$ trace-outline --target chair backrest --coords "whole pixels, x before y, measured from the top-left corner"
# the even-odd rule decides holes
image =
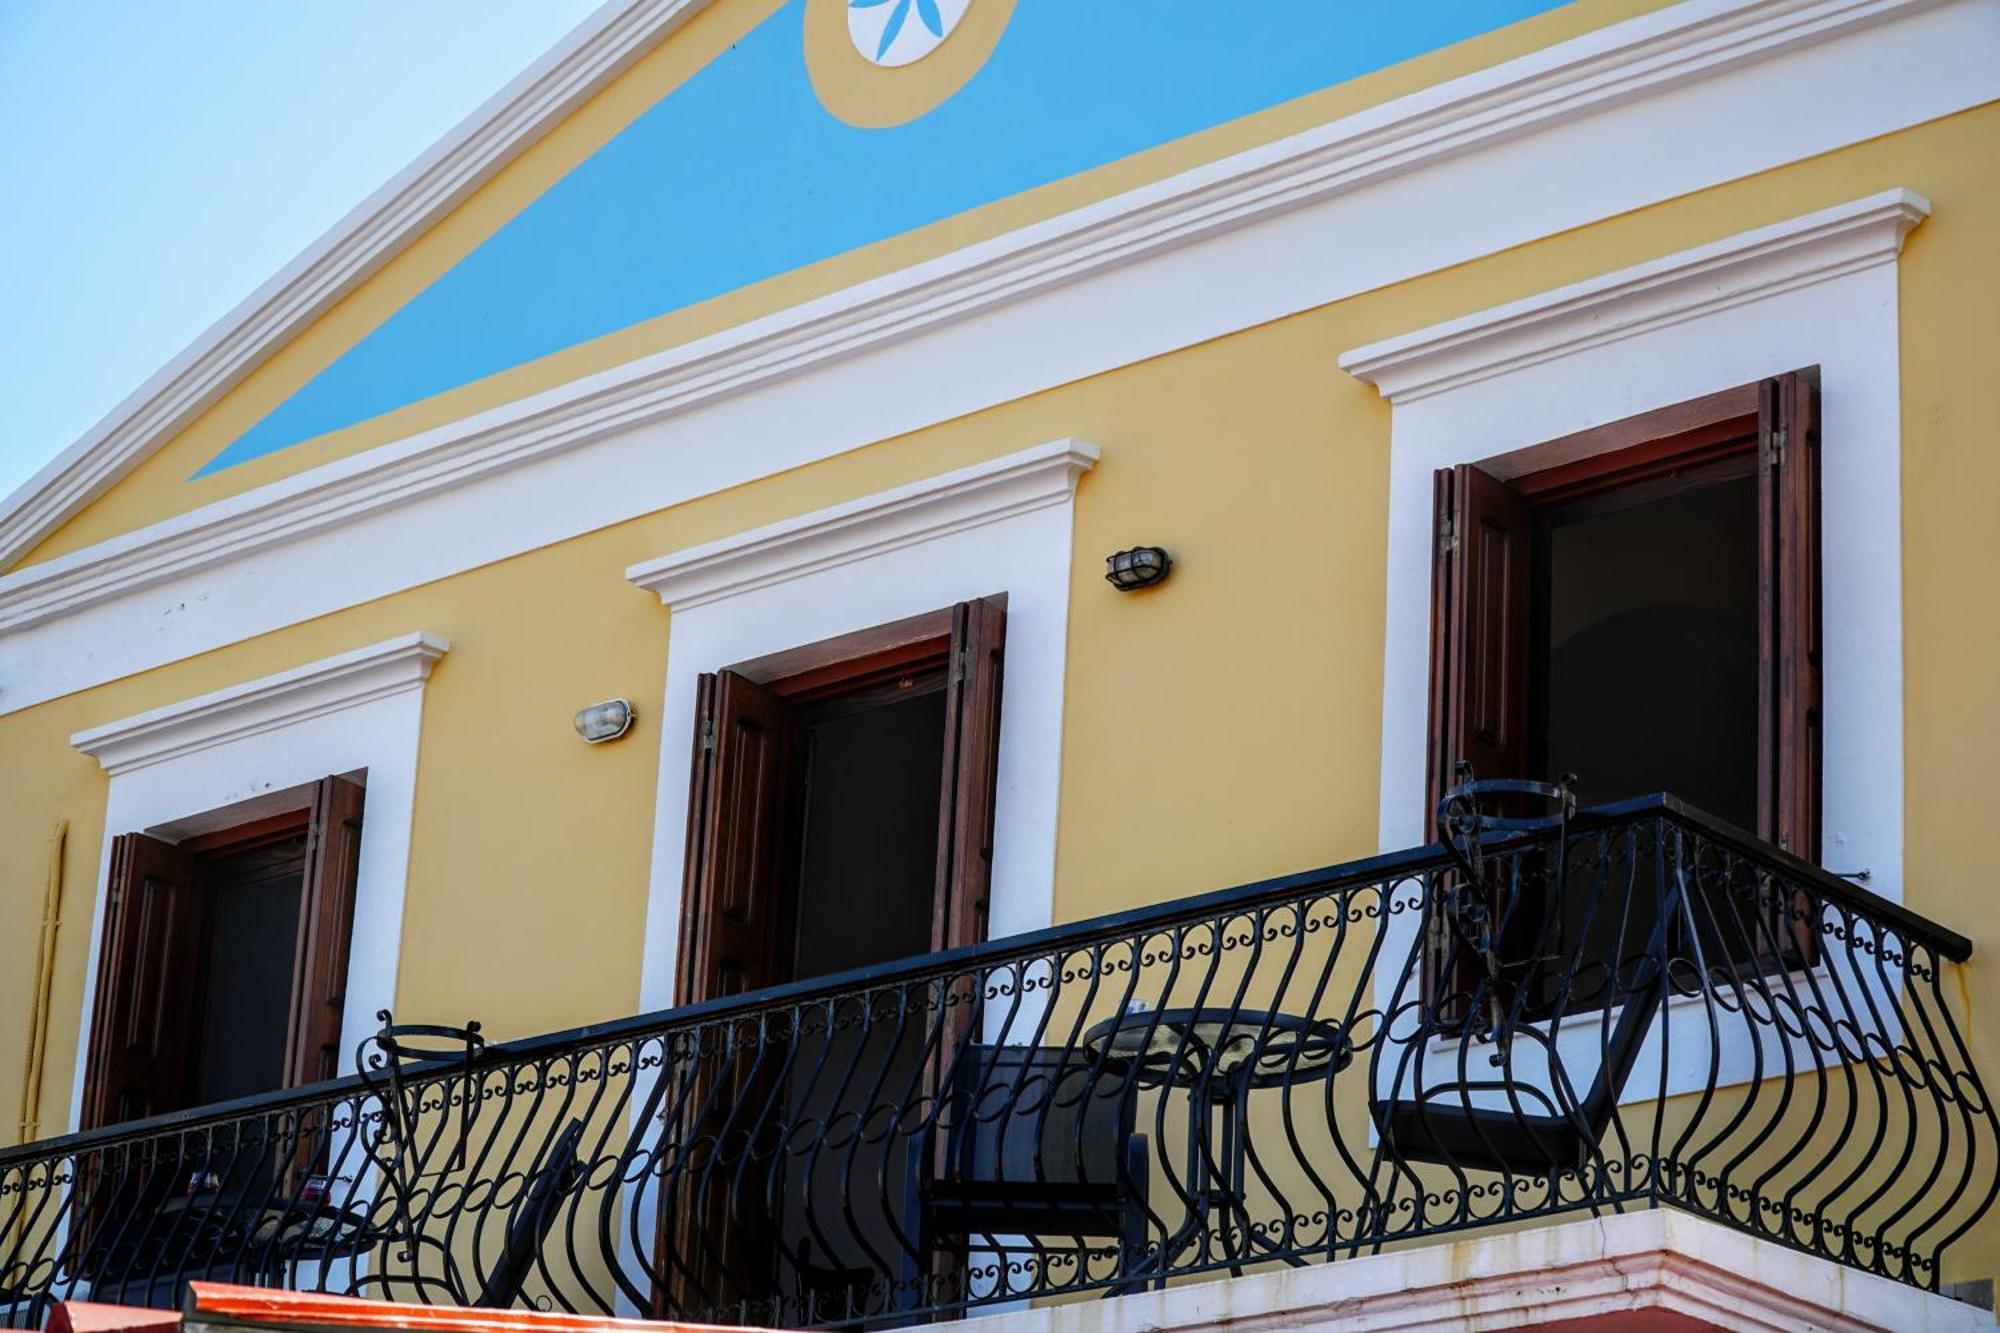
[[[1064,1047],[972,1046],[961,1059],[947,1129],[949,1171],[956,1183],[974,1185],[1114,1185],[1120,1182],[1127,1141],[1134,1131],[1137,1099],[1125,1066],[1119,1062],[1096,1063],[1089,1054]]]
[[[1661,961],[1682,911],[1683,893],[1679,875],[1670,877],[1660,904],[1659,916],[1634,971],[1632,982],[1624,991],[1621,1013],[1604,1045],[1604,1057],[1590,1087],[1577,1107],[1580,1118],[1601,1136],[1634,1068],[1640,1049],[1665,1001],[1667,977]]]
[[[578,1184],[578,1151],[585,1128],[581,1119],[572,1119],[552,1146],[543,1165],[533,1174],[505,1234],[503,1252],[473,1305],[480,1308],[505,1308],[514,1304],[561,1209],[563,1197]]]

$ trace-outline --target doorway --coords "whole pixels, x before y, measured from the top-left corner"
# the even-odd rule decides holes
[[[1819,830],[1819,584],[1817,371],[1806,370],[1722,392],[1538,447],[1538,454],[1573,460],[1537,470],[1461,465],[1437,473],[1428,816],[1465,763],[1478,778],[1574,779],[1584,806],[1664,792],[1799,856],[1817,857]],[[1483,973],[1529,990],[1529,1012],[1543,1009],[1563,984],[1573,1006],[1613,992],[1658,922],[1657,887],[1637,865],[1618,903],[1598,912],[1586,897],[1528,886],[1507,903],[1492,903],[1493,936],[1475,949],[1441,931],[1429,946],[1425,985],[1463,1012]],[[1758,939],[1708,941],[1740,966],[1767,966],[1807,934],[1767,905],[1744,909]]]
[[[245,838],[243,829],[226,831],[211,851],[191,853],[207,899],[192,1013],[200,1015],[192,1061],[189,1103],[201,1105],[283,1088],[291,996],[293,951],[302,904],[307,841],[306,812],[301,811],[259,834]]]
[[[88,1129],[280,1091],[334,1076],[338,1063],[365,790],[357,775],[330,777],[259,806],[276,814],[212,811],[191,818],[209,831],[177,838],[167,826],[114,837],[83,1092],[82,1123]],[[323,1164],[325,1123],[308,1111],[250,1110],[233,1127],[160,1139],[136,1150],[109,1150],[82,1168],[76,1213],[82,1262],[100,1299],[172,1309],[189,1279],[244,1281],[253,1255],[216,1220],[251,1208],[295,1208]]]
[[[988,916],[1005,636],[1005,598],[998,595],[719,671],[700,679],[678,988],[683,1004],[885,964],[983,940]],[[845,1309],[883,1278],[883,1255],[906,1255],[912,1190],[922,1167],[897,1129],[897,1108],[922,1102],[949,1051],[964,1035],[965,1003],[946,1004],[924,983],[879,988],[870,1000],[835,999],[779,1032],[748,1023],[711,1027],[669,1130],[686,1148],[670,1167],[662,1201],[658,1313],[687,1317],[744,1302],[788,1301],[792,1308]]]
[[[92,1128],[332,1078],[337,1071],[365,787],[348,776],[331,776],[300,791],[300,806],[175,841],[139,830],[114,837],[83,1096],[83,1128]]]

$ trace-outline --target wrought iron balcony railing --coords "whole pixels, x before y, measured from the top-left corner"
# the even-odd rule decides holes
[[[54,1298],[169,1303],[190,1277],[454,1304],[520,1304],[797,1326],[890,1323],[1028,1298],[1117,1293],[1176,1279],[1337,1259],[1400,1242],[1533,1219],[1668,1205],[1856,1268],[1934,1289],[1945,1253],[1987,1214],[2000,1187],[2000,1124],[1967,1048],[1960,1012],[1966,939],[1662,797],[1507,830],[1460,821],[1459,840],[902,963],[527,1041],[482,1046],[476,1034],[393,1031],[368,1046],[363,1076],[0,1152],[0,1318],[37,1327]]]

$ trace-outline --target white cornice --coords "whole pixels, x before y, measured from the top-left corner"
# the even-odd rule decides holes
[[[0,504],[0,570],[5,568],[164,444],[277,351],[593,95],[712,0],[609,0],[572,32],[232,310]]]
[[[1688,0],[728,330],[286,479],[0,578],[0,634],[139,588],[419,499],[764,385],[1227,230],[1544,130],[1566,121],[1932,6],[1940,0]],[[149,418],[142,402],[31,481],[0,521],[0,565],[35,541],[171,435],[185,416]],[[691,0],[627,0],[620,16],[685,14]],[[258,334],[261,358],[308,317],[301,313]],[[170,368],[152,402],[189,377]]]
[[[114,775],[419,687],[450,645],[442,638],[419,631],[81,732],[69,738],[74,747],[98,759],[105,770]]]
[[[1098,447],[1080,440],[1062,439],[634,565],[625,572],[631,582],[657,593],[667,606],[684,610],[860,559],[1067,501],[1073,494],[1078,477],[1098,462]]]
[[[1907,189],[1894,189],[1382,341],[1344,353],[1338,364],[1400,404],[1883,263],[1894,262],[1908,232],[1930,214],[1929,201]]]

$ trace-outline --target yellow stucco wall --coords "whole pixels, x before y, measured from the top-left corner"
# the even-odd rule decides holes
[[[437,631],[454,644],[427,688],[397,1010],[408,1017],[452,1021],[475,1015],[502,1036],[626,1014],[635,1007],[656,782],[685,780],[679,765],[657,774],[657,717],[669,623],[655,599],[623,581],[628,563],[1063,435],[1091,439],[1105,451],[1077,498],[1055,913],[1065,920],[1372,852],[1377,816],[1389,408],[1369,388],[1334,369],[1340,350],[1892,186],[1916,188],[1936,206],[1902,257],[1909,905],[1973,936],[1978,952],[1966,973],[1976,1053],[1990,1075],[2000,1071],[2000,909],[1993,904],[1988,772],[2000,721],[1991,667],[2000,643],[1981,579],[2000,472],[1984,390],[1999,343],[2000,106],[1990,106],[1047,392],[0,719],[0,1095],[15,1105],[48,828],[59,816],[73,821],[42,1132],[64,1128],[102,829],[105,778],[65,740],[74,731],[411,630]],[[1101,555],[1136,538],[1169,544],[1178,559],[1173,581],[1145,597],[1119,597],[1100,581]],[[640,701],[643,724],[622,744],[587,749],[568,730],[576,706],[615,693]],[[2000,1268],[2000,1237],[1988,1236],[1959,1258],[1966,1273]]]
[[[38,562],[301,471],[712,333],[1558,42],[1660,6],[1669,0],[1584,0],[1206,131],[634,326],[299,445],[192,480],[190,474],[461,259],[569,171],[780,6],[783,0],[718,0],[675,36],[641,60],[257,370],[112,491],[42,541],[20,564]],[[843,99],[860,103],[854,119],[896,120],[895,106],[870,107],[871,88],[896,88],[880,81],[843,91]],[[844,30],[821,41],[838,41],[847,56]]]

